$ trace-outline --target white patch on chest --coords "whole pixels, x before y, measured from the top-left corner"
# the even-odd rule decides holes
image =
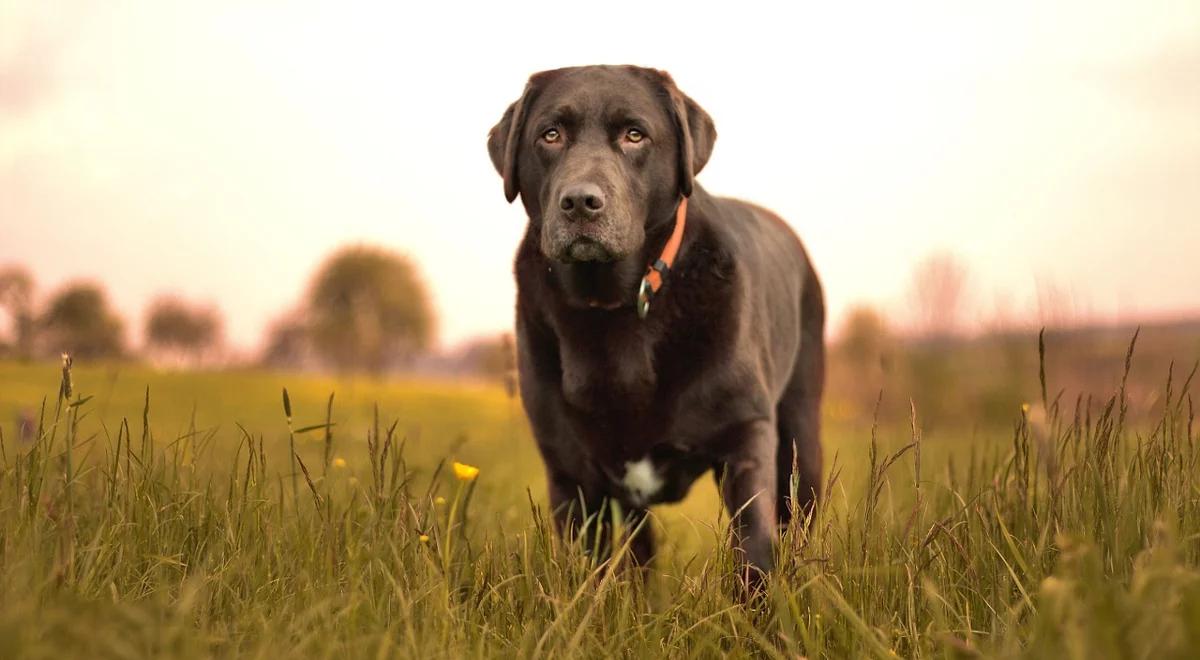
[[[641,505],[648,501],[663,485],[663,480],[658,474],[648,456],[636,462],[626,462],[623,483],[634,504]]]

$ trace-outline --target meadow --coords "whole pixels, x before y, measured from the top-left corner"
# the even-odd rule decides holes
[[[808,528],[794,527],[779,540],[779,564],[760,601],[743,602],[733,581],[725,525],[712,479],[701,479],[683,504],[658,509],[650,522],[664,543],[647,578],[556,538],[546,510],[543,475],[519,402],[488,382],[352,378],[258,371],[164,372],[128,364],[76,365],[67,379],[57,365],[0,363],[0,658],[87,657],[720,657],[819,658],[961,657],[1194,658],[1200,644],[1200,484],[1189,370],[1164,372],[1153,404],[1133,415],[1124,379],[1087,397],[1065,396],[1036,372],[1003,423],[926,426],[916,405],[905,419],[846,419],[831,400],[824,439],[827,478],[824,504]]]

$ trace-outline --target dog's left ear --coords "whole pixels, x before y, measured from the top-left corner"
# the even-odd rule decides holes
[[[670,75],[664,71],[657,71],[660,83],[669,100],[676,125],[679,148],[679,191],[686,197],[690,196],[693,190],[694,177],[703,169],[711,154],[717,135],[714,123],[708,113],[692,99],[678,89]]]
[[[531,77],[527,83],[521,97],[507,108],[501,119],[490,131],[488,137],[488,151],[494,166],[503,179],[505,197],[509,203],[513,202],[519,194],[519,184],[517,176],[517,165],[520,137],[523,128],[525,111],[535,93],[535,78]]]

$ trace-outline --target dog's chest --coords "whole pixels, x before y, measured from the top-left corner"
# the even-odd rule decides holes
[[[619,337],[608,336],[606,341],[564,343],[560,351],[560,361],[562,369],[562,392],[565,400],[574,409],[590,416],[637,415],[645,411],[655,396],[658,382],[650,347],[635,341],[621,341]]]
[[[625,490],[627,495],[634,503],[639,505],[644,504],[661,493],[666,482],[664,475],[651,458],[647,456],[635,461],[628,461],[624,463],[624,470],[620,484]]]
[[[664,445],[659,445],[639,457],[609,464],[604,470],[608,479],[608,494],[636,507],[665,502],[674,502],[683,498],[696,478],[710,467],[709,461],[700,455]]]
[[[572,421],[572,438],[580,454],[587,457],[580,467],[593,478],[599,476],[607,495],[634,506],[681,500],[695,479],[712,465],[712,459],[701,451],[709,430],[692,415],[676,415],[677,405],[690,410],[687,385],[666,375],[679,373],[660,351],[656,356],[653,345],[636,325],[627,332],[625,328],[609,326],[603,332],[574,336],[560,344],[561,390]]]

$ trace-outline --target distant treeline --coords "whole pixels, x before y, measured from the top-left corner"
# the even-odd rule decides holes
[[[1131,414],[1151,414],[1162,407],[1159,397],[1169,376],[1179,389],[1200,361],[1200,319],[1137,325],[1053,327],[1045,330],[1040,346],[1038,329],[997,330],[976,336],[906,336],[896,333],[876,311],[861,307],[849,314],[830,355],[826,405],[828,415],[869,426],[875,419],[889,423],[903,423],[915,408],[926,430],[940,426],[983,427],[1016,419],[1022,409],[1036,418],[1045,416],[1047,407],[1057,406],[1064,416],[1072,415],[1078,402],[1082,414],[1096,414],[1098,403],[1124,386]],[[1132,349],[1135,358],[1126,377],[1126,359]],[[1040,373],[1045,373],[1045,401]]]
[[[221,313],[215,306],[192,303],[168,294],[151,302],[143,320],[142,345],[135,350],[126,340],[126,322],[113,311],[101,286],[87,282],[68,285],[37,305],[33,278],[19,266],[0,270],[0,359],[47,359],[68,351],[78,360],[138,359],[183,368],[250,364],[272,368],[368,373],[413,372],[501,379],[511,391],[515,388],[515,352],[510,335],[484,336],[447,353],[431,351],[436,321],[426,284],[412,261],[400,254],[376,247],[352,246],[336,251],[317,268],[303,298],[267,328],[265,347],[257,356],[234,356],[224,348]],[[1036,416],[1047,406],[1074,407],[1077,396],[1109,396],[1122,382],[1125,358],[1137,326],[1081,327],[1061,301],[1041,301],[1042,312],[1053,312],[1044,340],[1046,391],[1043,404],[1037,328],[1014,331],[1009,323],[970,337],[964,331],[967,269],[950,255],[934,255],[915,268],[905,316],[895,321],[873,307],[852,308],[839,327],[832,328],[825,413],[842,421],[902,423],[915,405],[923,429],[1010,421],[1023,404]],[[1133,410],[1151,410],[1172,363],[1174,378],[1185,379],[1200,354],[1199,321],[1146,326],[1138,334],[1135,366],[1124,385]]]
[[[267,366],[298,368],[307,367],[376,372],[408,366],[430,346],[436,322],[426,287],[414,264],[403,255],[379,248],[353,245],[335,252],[318,268],[302,301],[268,328],[265,352],[251,359]],[[143,344],[135,349],[127,339],[127,323],[113,308],[102,286],[94,282],[74,282],[55,292],[39,305],[32,274],[19,265],[0,269],[0,320],[7,316],[8,331],[0,323],[0,357],[23,360],[40,359],[69,353],[81,360],[112,360],[138,358],[181,366],[200,366],[231,361],[224,344],[222,315],[215,305],[196,304],[170,294],[155,298],[147,308],[143,322]]]

